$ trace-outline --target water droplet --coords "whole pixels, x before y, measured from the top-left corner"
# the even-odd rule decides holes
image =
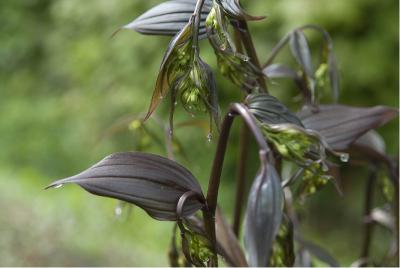
[[[243,61],[248,62],[250,59],[248,56],[243,56]]]
[[[175,107],[178,103],[176,100],[174,103]]]
[[[212,134],[210,132],[207,136],[208,143],[209,142],[211,142],[213,138]]]
[[[62,187],[64,185],[62,184],[57,184],[59,185],[55,185],[53,188],[57,189]]]
[[[119,203],[115,208],[114,212],[116,216],[121,216],[122,214],[122,208]]]
[[[220,46],[220,50],[223,51],[227,50],[226,49],[226,44],[221,44]]]
[[[348,162],[349,160],[349,154],[348,153],[344,153],[340,155],[340,160],[343,162]]]

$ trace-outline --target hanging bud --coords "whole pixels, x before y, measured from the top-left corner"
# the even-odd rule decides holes
[[[291,124],[277,124],[275,125],[261,124],[262,130],[267,140],[271,142],[279,153],[285,158],[304,168],[304,172],[302,178],[302,183],[298,191],[299,195],[304,196],[312,194],[333,178],[325,173],[328,171],[327,157],[326,152],[328,151],[332,154],[341,158],[342,156],[347,154],[335,152],[329,147],[324,138],[314,131],[305,129],[299,126]]]
[[[192,22],[189,22],[172,40],[170,43],[162,61],[159,73],[157,79],[150,106],[146,115],[145,120],[149,118],[161,101],[167,94],[175,83],[184,76],[194,56],[194,51],[192,47]]]
[[[182,79],[178,83],[175,89],[180,95],[181,102],[186,111],[192,114],[196,112],[209,112],[211,118],[213,118],[217,126],[219,125],[219,110],[214,76],[210,67],[198,57],[195,57],[190,69]]]
[[[151,115],[164,97],[171,91],[170,129],[172,134],[173,122],[173,115],[178,94],[179,94],[181,102],[186,111],[193,115],[196,112],[209,112],[210,118],[213,118],[217,126],[219,125],[219,111],[215,81],[211,68],[200,59],[197,47],[193,45],[193,36],[194,20],[191,19],[185,27],[173,38],[163,59],[150,106],[147,114],[145,120]],[[212,124],[210,119],[210,130]]]
[[[247,91],[251,91],[255,88],[259,88],[257,80],[257,75],[260,71],[251,63],[248,56],[238,53],[230,37],[228,30],[228,26],[229,20],[224,12],[223,7],[219,4],[215,3],[206,20],[206,29],[209,40],[214,49],[216,55],[219,68],[222,74],[232,81],[231,82],[241,88],[243,88]]]

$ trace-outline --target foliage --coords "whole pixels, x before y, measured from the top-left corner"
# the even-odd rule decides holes
[[[309,70],[313,70],[312,69],[305,66],[308,65],[307,60],[302,59],[303,55],[297,55],[296,57],[296,52],[292,53],[295,54],[294,59],[300,66],[301,69],[307,70],[307,72],[303,72],[307,74],[306,75],[302,75],[296,76],[295,82],[300,84],[300,88],[302,89],[305,96],[305,100],[309,100],[311,104],[318,105],[318,100],[320,100],[321,95],[323,95],[321,89],[317,87],[323,85],[323,83],[319,82],[323,80],[318,80],[318,77],[324,76],[327,72],[321,67],[325,66],[323,62],[320,67],[321,68],[318,68],[314,76],[314,74]],[[158,134],[158,137],[160,133],[154,132],[154,128],[150,127],[152,123],[154,125],[153,119],[152,119],[144,124],[139,124],[141,125],[137,128],[143,133],[141,134],[136,134],[135,132],[135,136],[139,137],[143,137],[140,140],[143,138],[143,142],[144,141],[148,140],[142,144],[138,144],[137,148],[141,147],[141,150],[149,150],[147,149],[154,150],[148,145],[154,143],[155,139],[154,139]],[[238,57],[239,61],[236,61],[241,64],[243,63],[246,67],[247,63],[247,62],[252,64],[250,68],[244,69],[249,72],[249,76],[254,78],[255,76],[257,79],[261,72],[257,72],[257,68],[254,68],[254,64],[252,62],[252,57],[248,56],[246,52],[242,52],[243,57],[242,55]],[[182,161],[181,155],[182,151],[182,144],[186,143],[178,140],[179,139],[175,139],[171,141],[169,151],[171,151],[174,153],[172,155],[176,154],[178,159],[181,159],[180,162]],[[76,74],[75,81],[85,81],[86,78],[84,72],[81,72],[77,71]],[[252,85],[257,91],[261,89],[259,85],[255,85],[253,84],[259,82],[254,80],[247,86],[251,85],[249,90],[249,86],[246,90],[247,93],[251,89]],[[228,87],[226,86],[220,86],[220,85],[216,88],[218,88],[218,95],[224,94],[224,88]],[[276,96],[280,97],[281,101],[292,107],[292,105],[284,97],[283,99],[281,95],[277,94]],[[93,47],[91,42],[87,42],[87,46],[82,47],[81,50],[84,53],[90,50],[83,48],[86,47]],[[292,38],[291,47],[300,46],[301,42],[297,42],[297,45],[292,45],[296,43],[296,42],[293,41],[294,37]],[[226,106],[226,101],[220,101],[221,108],[222,106],[224,111]],[[120,97],[115,91],[113,94],[115,99],[120,99]],[[111,114],[109,114],[109,120],[112,121],[116,116]],[[169,128],[162,125],[160,129],[162,133],[165,129],[169,130],[167,129]],[[131,102],[127,101],[127,99],[125,99],[124,105],[130,106]],[[95,83],[97,84],[101,87],[102,84],[104,84],[104,81],[99,81]],[[94,104],[86,105],[92,109],[97,106],[93,103]],[[231,16],[232,16],[232,12],[227,11],[225,6],[224,11],[225,12]],[[336,81],[336,79],[331,77],[334,77],[334,75],[330,75],[331,81]],[[292,52],[295,51],[301,51],[305,49],[300,49],[300,50],[292,48]],[[75,120],[71,120],[71,125],[76,125]],[[53,99],[53,101],[56,105],[58,103],[57,99]],[[120,146],[120,149],[125,147],[123,143],[123,141]],[[148,93],[144,92],[142,96],[147,96],[148,98]],[[76,91],[75,98],[81,94],[77,92]],[[102,122],[103,126],[107,126],[107,122]],[[234,15],[233,15],[232,19],[229,20],[233,21],[236,19]],[[270,87],[271,92],[274,92],[274,87],[273,85],[271,89]],[[64,166],[65,172],[71,168],[65,167]],[[294,183],[298,183],[300,181],[298,180],[293,180]],[[121,36],[117,36],[114,40],[118,40]],[[214,137],[218,137],[218,133],[214,133]],[[383,161],[386,165],[388,163],[387,159]],[[243,79],[238,80],[243,82],[242,83],[246,82],[248,81],[243,81]],[[290,185],[290,187],[295,187],[298,185]],[[268,73],[264,68],[263,73]],[[297,75],[302,72],[296,72],[295,70],[296,75]],[[179,123],[175,126],[179,129]],[[234,24],[232,24],[235,28],[237,24],[233,23]],[[293,72],[291,72],[291,76],[289,77],[293,77]],[[131,120],[127,119],[126,121],[127,123]],[[168,138],[168,132],[167,130],[167,135],[164,135]],[[102,141],[107,142],[107,138]],[[199,37],[203,38],[204,36],[200,35]],[[214,46],[214,51],[219,52],[217,51]],[[72,64],[71,66],[76,66],[76,64]],[[87,68],[90,68],[90,65],[88,64]],[[112,105],[106,105],[111,108]],[[310,159],[318,160],[318,157],[317,159],[313,158]],[[312,49],[312,45],[308,46]],[[203,58],[208,60],[206,56]],[[312,79],[316,79],[317,83]],[[64,112],[60,112],[61,116]],[[161,139],[163,139],[163,135],[161,135]],[[299,36],[299,35],[296,31],[296,35]],[[239,54],[235,53],[237,54],[233,54],[234,56]],[[308,92],[308,88],[309,86],[310,90]],[[194,174],[198,173],[199,172],[194,172]],[[151,52],[151,49],[147,50]],[[231,79],[234,76],[230,76]],[[270,86],[271,88],[271,84],[267,84]],[[106,101],[104,104],[108,104]],[[268,135],[266,135],[266,136],[268,140]],[[156,150],[160,151],[162,150],[158,149]],[[55,171],[58,168],[54,168]],[[166,138],[166,140],[168,144],[168,139],[167,140]],[[313,43],[311,41],[310,44],[312,44]],[[136,83],[138,82],[132,82],[134,83],[132,84]],[[101,128],[102,126],[97,126]],[[112,41],[115,42],[119,42],[117,41]],[[322,97],[327,97],[325,96],[327,95],[323,96]],[[279,157],[276,158],[279,160]],[[75,25],[79,25],[81,24],[77,24]],[[140,62],[140,58],[139,56],[139,60]],[[329,79],[325,80],[329,81]],[[246,109],[246,107],[242,108]],[[188,154],[186,155],[190,155],[192,154]],[[229,156],[227,156],[228,158],[229,160]],[[147,43],[150,44],[151,42]],[[260,25],[260,23],[257,24]],[[277,70],[276,67],[275,70]],[[288,70],[287,67],[286,70]],[[71,102],[74,103],[74,101]],[[386,115],[389,116],[389,114]],[[65,129],[68,130],[68,128]],[[92,131],[95,132],[95,130]],[[277,69],[280,70],[282,69]],[[301,83],[298,82],[300,81]],[[325,85],[327,84],[326,82]],[[334,87],[333,85],[332,88]],[[204,109],[199,109],[202,110]],[[354,135],[357,136],[359,135]],[[276,154],[275,157],[277,156]],[[198,177],[200,176],[195,176]]]

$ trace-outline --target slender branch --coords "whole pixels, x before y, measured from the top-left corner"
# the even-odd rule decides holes
[[[374,188],[376,180],[377,174],[375,167],[370,173],[366,186],[365,201],[364,215],[366,219],[370,214],[372,209],[373,204],[373,200]],[[361,254],[360,258],[363,259],[368,259],[369,257],[369,252],[370,246],[372,239],[373,224],[372,222],[368,222],[366,223],[365,224],[364,235],[364,239],[363,241]]]
[[[247,54],[250,58],[250,60],[260,71],[260,73],[257,80],[262,89],[266,92],[268,92],[268,90],[267,85],[265,81],[265,77],[262,72],[261,65],[258,58],[254,45],[251,35],[248,28],[247,22],[244,20],[239,20],[238,23],[240,36]]]
[[[264,68],[271,64],[280,51],[286,44],[289,40],[290,36],[292,32],[291,32],[287,34],[277,43],[277,44],[272,50],[272,51],[265,64],[262,65],[262,68]]]
[[[234,213],[233,230],[234,234],[239,238],[240,229],[241,215],[243,206],[246,170],[246,162],[248,155],[249,130],[246,124],[243,123],[240,134],[240,142],[239,147],[240,149],[238,163],[238,174],[236,182],[235,207]]]

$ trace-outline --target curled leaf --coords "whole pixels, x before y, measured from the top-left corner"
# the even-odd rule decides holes
[[[318,132],[334,150],[343,150],[348,148],[355,140],[368,131],[383,125],[397,116],[398,116],[398,110],[389,107],[381,106],[377,106],[369,108],[361,108],[342,105],[320,105],[318,111],[314,111],[311,107],[304,107],[304,109],[297,114],[307,129],[311,129]]]
[[[143,34],[156,35],[175,35],[185,27],[193,14],[197,0],[173,0],[164,2],[150,9],[130,23],[122,27],[124,29],[131,29]],[[199,32],[199,38],[206,38],[205,20],[212,6],[212,0],[205,0],[201,14],[201,18]]]
[[[56,181],[49,185],[47,188],[56,188],[64,184],[71,183],[76,183],[87,191],[96,195],[114,198],[134,204],[142,208],[152,217],[159,220],[169,220],[173,221],[177,219],[176,208],[178,201],[182,195],[189,191],[195,192],[198,196],[187,201],[182,212],[183,217],[191,215],[203,207],[203,195],[200,186],[195,178],[187,169],[175,162],[160,156],[146,153],[136,152],[126,152],[124,153],[118,153],[108,156],[95,165],[77,175]]]
[[[248,264],[251,266],[267,266],[270,258],[273,242],[278,232],[282,217],[283,192],[282,191],[279,176],[273,166],[269,164],[266,164],[257,176],[254,181],[249,194],[245,219],[244,236],[245,247],[247,252]]]
[[[270,124],[290,123],[295,125],[302,126],[301,120],[297,118],[297,116],[290,112],[288,108],[276,98],[266,93],[257,93],[248,95],[245,102],[250,111],[260,122]]]

